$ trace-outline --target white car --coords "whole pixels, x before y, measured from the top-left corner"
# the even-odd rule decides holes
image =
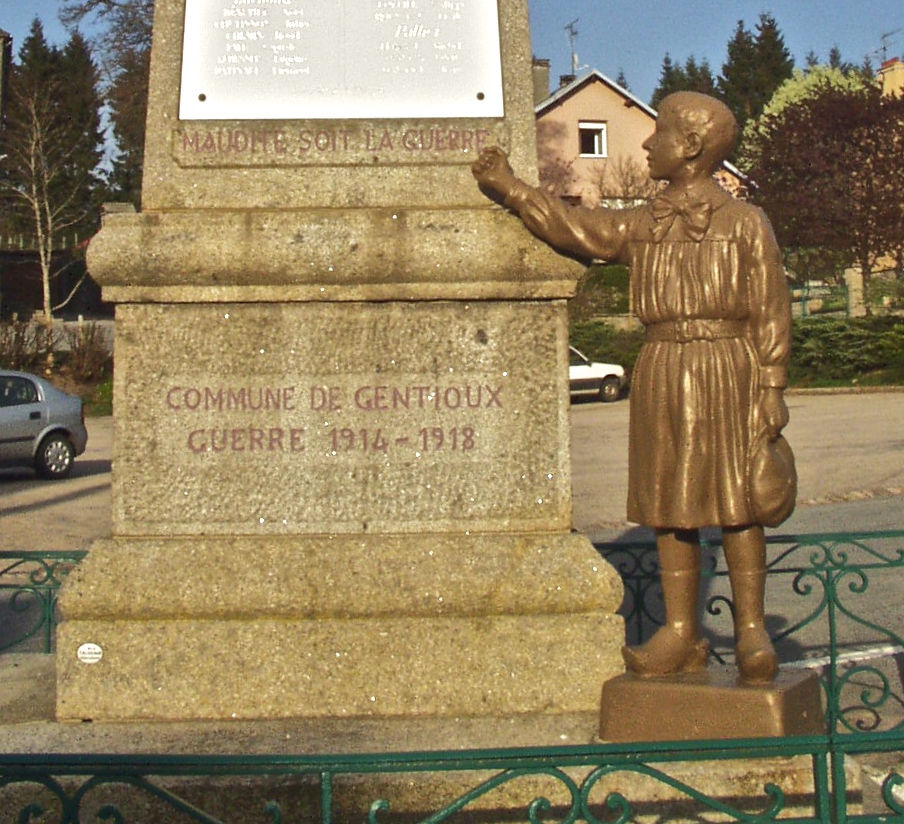
[[[83,405],[80,398],[61,391],[42,378],[28,373],[0,370],[0,466],[32,466],[39,476],[48,479],[63,479],[71,473],[74,458],[85,451],[87,439]]]
[[[626,375],[623,367],[615,364],[592,362],[578,350],[569,346],[569,382],[571,394],[588,393],[595,393],[601,401],[610,402],[618,400],[626,383]]]

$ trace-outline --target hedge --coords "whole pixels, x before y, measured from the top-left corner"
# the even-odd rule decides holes
[[[790,385],[801,387],[819,387],[849,385],[904,385],[904,317],[876,317],[849,319],[826,317],[808,317],[794,321],[791,365],[789,372]],[[604,322],[586,321],[571,324],[569,342],[593,360],[619,363],[631,371],[643,340],[643,330],[618,331]]]

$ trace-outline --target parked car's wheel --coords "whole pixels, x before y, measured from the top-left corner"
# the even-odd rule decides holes
[[[618,379],[614,377],[607,377],[601,383],[599,391],[599,397],[602,402],[612,402],[619,399],[621,391],[620,383]]]
[[[59,433],[53,433],[44,438],[39,447],[35,459],[35,470],[42,477],[48,479],[61,479],[67,477],[72,469],[75,452],[73,445],[67,437]]]

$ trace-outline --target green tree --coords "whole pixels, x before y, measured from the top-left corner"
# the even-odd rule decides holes
[[[752,34],[745,26],[743,20],[739,20],[732,38],[727,45],[727,58],[722,68],[718,83],[720,97],[732,111],[740,124],[745,123],[751,116],[749,102],[753,95],[757,70],[756,63],[756,44]]]
[[[882,96],[876,84],[866,84],[854,74],[844,75],[838,68],[809,72],[821,79],[797,78],[791,85],[797,96],[789,103],[789,89],[781,89],[749,137],[756,145],[748,146],[749,172],[758,185],[756,198],[769,212],[781,246],[791,250],[818,250],[845,265],[855,264],[860,268],[868,296],[870,276],[880,258],[894,249],[902,227],[900,193],[904,178],[904,99]]]
[[[131,201],[139,207],[142,174],[153,12],[153,0],[63,0],[62,20],[70,27],[89,19],[99,31],[94,48],[102,57],[105,90],[117,150],[110,179],[114,198]]]
[[[101,199],[105,189],[105,181],[98,171],[104,155],[104,131],[101,125],[101,109],[103,102],[99,89],[99,73],[87,41],[75,30],[60,53],[60,69],[63,79],[59,101],[59,116],[67,122],[67,131],[73,147],[67,171],[69,188],[80,193],[85,202],[85,217],[72,227],[83,236],[96,230]]]
[[[699,63],[693,55],[687,58],[683,66],[677,66],[673,64],[668,52],[664,57],[661,69],[659,83],[652,96],[650,105],[654,108],[658,108],[664,98],[670,94],[679,91],[695,91],[707,94],[714,94],[716,87],[716,82],[708,63],[705,59]]]
[[[686,79],[683,77],[683,73],[680,68],[675,66],[672,62],[670,54],[667,52],[664,56],[660,71],[659,82],[651,97],[650,104],[654,109],[658,109],[661,102],[665,97],[674,92],[683,90]]]
[[[898,298],[904,297],[904,199],[901,195],[904,190],[904,97],[883,98],[876,173],[882,186],[883,203],[881,217],[887,252],[893,258],[896,272]]]
[[[794,64],[774,18],[767,14],[761,14],[756,29],[756,36],[746,28],[742,19],[738,21],[734,35],[727,45],[727,57],[718,80],[719,95],[732,111],[741,126],[759,115],[776,90],[792,73]]]
[[[758,65],[758,82],[755,92],[753,117],[758,115],[780,85],[791,76],[794,68],[794,61],[787,48],[782,35],[774,18],[767,14],[761,14],[756,27],[756,50]]]
[[[85,237],[96,229],[98,221],[98,195],[102,182],[96,173],[102,154],[102,135],[99,123],[100,97],[96,89],[97,72],[86,43],[78,34],[74,34],[63,50],[47,44],[40,21],[36,18],[20,50],[18,63],[12,66],[9,101],[4,129],[0,138],[0,192],[4,200],[4,216],[9,226],[33,234],[42,277],[43,321],[49,325],[54,311],[69,302],[79,284],[60,303],[52,304],[51,284],[64,270],[55,267],[52,251],[63,235],[79,232]]]
[[[865,91],[875,81],[855,69],[846,70],[828,65],[813,64],[804,70],[794,70],[791,76],[777,88],[758,118],[750,120],[744,128],[737,161],[742,170],[749,172],[760,163],[758,155],[766,140],[767,133],[773,131],[787,108],[799,105],[804,101],[819,96],[828,88],[848,89],[852,92]]]
[[[698,64],[694,56],[692,54],[687,60],[684,67],[684,73],[687,80],[688,91],[695,91],[711,95],[715,93],[717,84],[708,62],[705,58]]]
[[[142,50],[123,54],[120,58],[120,70],[109,87],[107,93],[117,150],[110,179],[114,199],[132,202],[138,208],[140,204],[148,91],[149,51]]]

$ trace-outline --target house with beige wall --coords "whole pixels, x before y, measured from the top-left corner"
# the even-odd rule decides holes
[[[650,197],[656,189],[649,178],[643,142],[653,132],[657,112],[597,69],[572,79],[564,78],[559,88],[550,95],[548,61],[537,60],[534,65],[535,110],[537,134],[538,160],[542,184],[553,193],[572,203],[594,207],[600,205],[620,206]],[[745,178],[732,166],[728,163],[718,176],[723,186],[736,195],[746,193]]]
[[[894,57],[883,62],[877,74],[883,94],[890,95],[899,95],[904,94],[904,62],[900,58]]]

